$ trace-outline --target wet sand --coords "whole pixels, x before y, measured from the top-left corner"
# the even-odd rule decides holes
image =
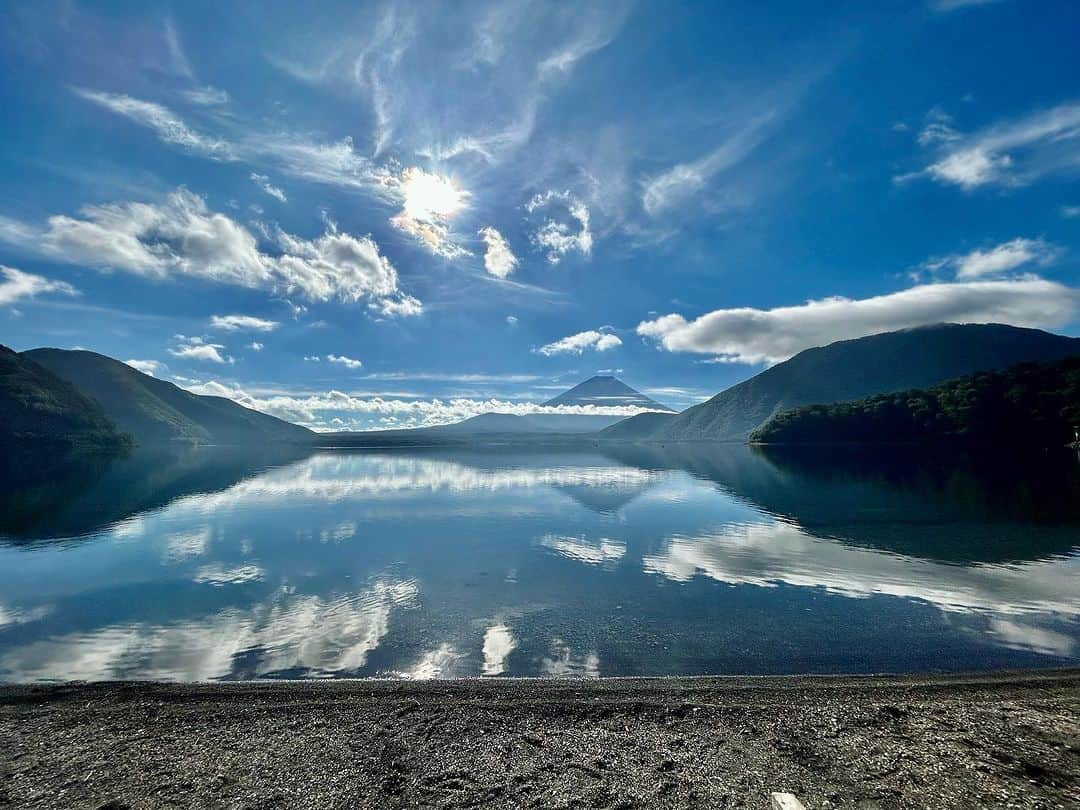
[[[0,687],[0,807],[223,807],[237,808],[410,807],[769,807],[769,791],[790,790],[810,808],[964,808],[987,807],[1060,808],[1080,806],[1080,669],[977,676],[728,678],[582,681],[326,682],[270,682],[208,685],[124,684]]]

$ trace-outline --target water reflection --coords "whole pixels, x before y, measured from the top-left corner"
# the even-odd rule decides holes
[[[962,458],[794,457],[727,446],[707,449],[622,446],[589,452],[526,450],[251,454],[205,450],[147,453],[22,476],[3,491],[0,524],[0,680],[133,679],[207,680],[264,677],[401,677],[630,675],[967,669],[1063,664],[1078,661],[1080,555],[1078,466],[1073,458],[1002,464]]]

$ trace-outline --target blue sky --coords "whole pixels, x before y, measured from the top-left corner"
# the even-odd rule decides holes
[[[660,401],[683,408],[811,345],[923,323],[999,321],[1078,334],[1080,219],[1080,5],[1070,2],[946,0],[860,3],[542,3],[319,3],[316,11],[282,3],[23,3],[0,9],[0,104],[5,111],[0,168],[0,341],[20,350],[42,345],[93,348],[202,393],[218,393],[313,426],[361,428],[435,423],[494,409],[524,412],[590,374],[610,370]]]

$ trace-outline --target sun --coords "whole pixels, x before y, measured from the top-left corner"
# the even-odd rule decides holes
[[[417,167],[411,167],[402,174],[403,209],[406,215],[414,220],[431,223],[444,222],[466,206],[470,193],[456,186],[452,178],[428,172]]]

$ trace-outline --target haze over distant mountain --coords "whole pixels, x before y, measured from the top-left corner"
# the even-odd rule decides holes
[[[44,441],[83,446],[121,446],[131,441],[119,433],[99,405],[70,384],[40,365],[0,344],[0,441]]]
[[[244,407],[226,398],[196,395],[168,382],[145,374],[117,360],[89,351],[43,348],[24,352],[19,356],[39,364],[93,398],[112,422],[122,431],[131,435],[138,444],[184,441],[221,445],[266,442],[310,442],[315,435],[308,429]]]
[[[655,430],[646,422],[638,424],[638,440],[690,441],[695,440],[746,441],[753,430],[779,412],[804,405],[831,403],[916,388],[923,388],[979,371],[1002,369],[1023,362],[1051,361],[1080,353],[1080,338],[1065,337],[1038,330],[994,324],[939,324],[838,342],[801,352],[790,359],[720,393],[704,403],[687,409]],[[623,429],[620,438],[629,439],[634,423]]]
[[[661,404],[632,388],[613,376],[607,375],[597,375],[577,385],[543,404],[547,406],[572,405],[619,406],[633,406],[654,411],[675,412],[670,408]]]

